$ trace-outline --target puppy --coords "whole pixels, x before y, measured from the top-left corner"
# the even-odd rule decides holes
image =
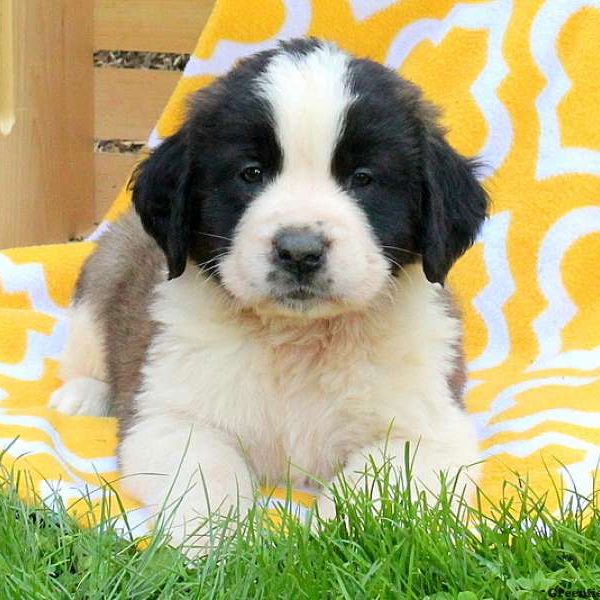
[[[472,243],[486,215],[487,196],[473,174],[477,165],[456,153],[446,142],[433,110],[414,85],[373,61],[353,58],[328,42],[299,38],[241,61],[229,73],[197,93],[181,130],[165,140],[136,171],[132,185],[135,210],[114,224],[103,237],[81,273],[74,300],[71,333],[62,362],[63,387],[53,394],[50,405],[69,414],[117,414],[120,434],[119,459],[125,489],[141,502],[153,508],[178,500],[170,531],[176,543],[184,539],[198,518],[236,506],[243,512],[252,504],[256,481],[274,485],[289,476],[292,485],[304,485],[310,477],[326,483],[341,472],[351,484],[365,477],[365,463],[389,459],[403,466],[406,441],[417,449],[412,477],[431,494],[439,490],[439,471],[453,472],[478,460],[476,436],[462,406],[462,389],[465,377],[461,351],[461,325],[443,283],[451,266]],[[326,488],[317,503],[323,517],[335,514]]]

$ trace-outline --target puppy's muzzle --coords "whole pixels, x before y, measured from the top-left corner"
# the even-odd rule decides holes
[[[322,268],[326,261],[327,245],[325,238],[321,233],[314,231],[307,227],[300,228],[286,228],[279,231],[273,240],[273,260],[276,266],[295,276],[298,281],[308,278]]]

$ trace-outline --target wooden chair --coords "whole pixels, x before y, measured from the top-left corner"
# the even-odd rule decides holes
[[[144,143],[181,73],[175,71],[123,68],[112,65],[94,67],[93,54],[100,51],[121,51],[175,53],[191,53],[215,0],[39,0],[0,0],[0,115],[10,132],[0,133],[0,247],[67,241],[91,230],[111,203],[137,158],[135,152],[107,152],[104,140],[122,140],[128,148],[131,142]]]

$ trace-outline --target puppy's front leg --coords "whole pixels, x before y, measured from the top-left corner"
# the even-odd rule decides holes
[[[440,472],[445,475],[448,491],[455,490],[455,502],[464,493],[464,497],[468,500],[473,492],[479,471],[478,458],[478,449],[475,437],[466,435],[461,442],[457,436],[455,443],[449,444],[447,440],[439,440],[394,438],[371,445],[350,454],[340,477],[353,489],[360,490],[369,489],[376,506],[380,496],[380,489],[377,483],[373,483],[374,476],[386,462],[390,462],[389,485],[405,485],[406,479],[406,445],[408,441],[411,485],[416,491],[424,491],[429,499],[436,499],[441,489]],[[331,486],[335,484],[337,477],[317,500],[317,509],[322,519],[332,519],[335,515],[335,506],[331,496]]]
[[[171,417],[144,417],[135,423],[124,435],[119,451],[124,488],[134,497],[155,512],[163,511],[172,543],[178,545],[185,541],[201,547],[190,552],[203,551],[209,543],[206,530],[198,530],[210,514],[226,514],[233,508],[243,516],[253,503],[253,488],[250,473],[234,439],[223,431],[196,423],[191,423]]]

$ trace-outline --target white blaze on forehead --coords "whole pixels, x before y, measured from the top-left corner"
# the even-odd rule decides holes
[[[283,152],[285,171],[309,170],[313,172],[330,172],[331,159],[340,134],[345,114],[353,98],[348,86],[348,72],[349,56],[332,46],[326,44],[305,55],[283,53],[273,58],[260,80],[260,87],[264,97],[271,104],[274,116],[276,133]]]

